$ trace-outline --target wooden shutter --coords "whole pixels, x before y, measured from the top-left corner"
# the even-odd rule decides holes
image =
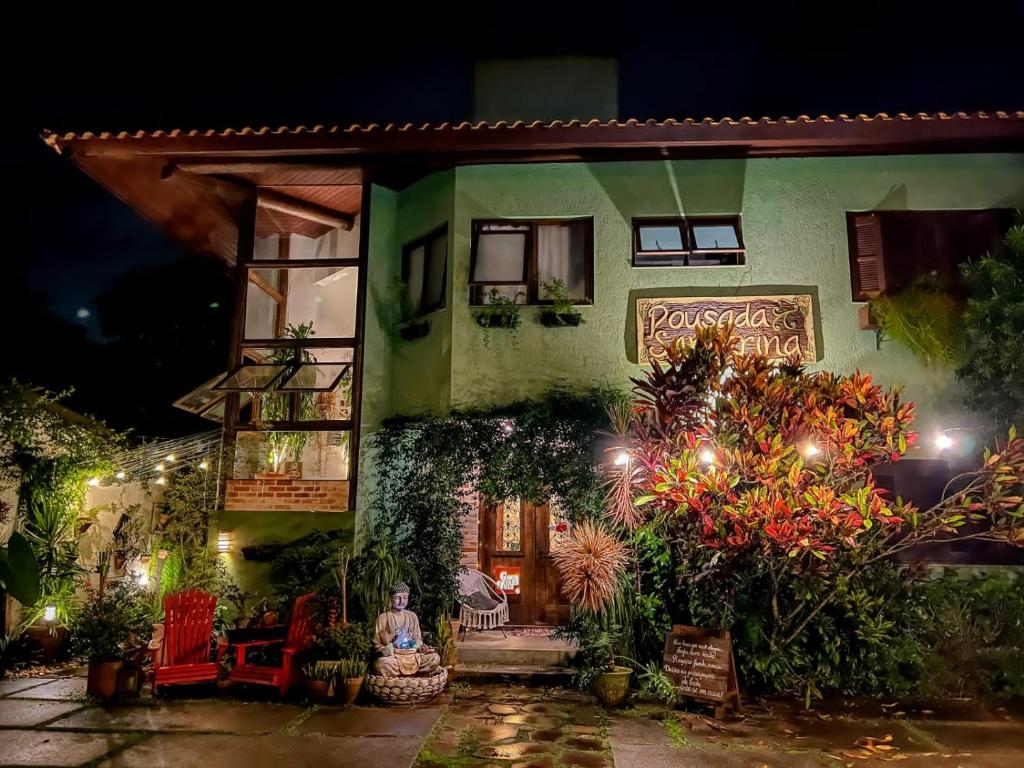
[[[887,286],[886,271],[881,228],[881,220],[878,214],[851,214],[848,220],[850,247],[850,256],[853,297],[855,301],[864,301],[871,297],[885,292]]]

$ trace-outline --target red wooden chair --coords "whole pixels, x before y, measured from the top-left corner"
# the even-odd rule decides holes
[[[281,696],[285,696],[292,687],[298,684],[300,671],[295,661],[296,654],[308,647],[314,637],[309,602],[314,596],[314,592],[295,598],[286,639],[248,642],[236,645],[236,662],[228,677],[233,682],[277,686]],[[280,666],[265,666],[246,663],[246,653],[250,648],[266,646],[283,643]]]
[[[163,636],[154,638],[149,647],[152,654],[154,674],[153,690],[156,695],[162,686],[216,681],[219,675],[219,665],[211,660],[211,641],[217,597],[199,590],[188,590],[164,598],[165,615]]]

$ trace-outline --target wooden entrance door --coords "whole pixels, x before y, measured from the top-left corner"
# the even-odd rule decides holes
[[[480,512],[480,569],[500,583],[499,587],[504,588],[509,600],[511,624],[554,625],[568,620],[568,606],[562,598],[558,573],[551,559],[551,550],[566,533],[566,524],[556,509],[554,514],[548,505],[534,505],[514,498],[503,502],[482,501]]]

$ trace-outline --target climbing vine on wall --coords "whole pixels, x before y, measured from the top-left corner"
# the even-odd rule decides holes
[[[576,395],[558,389],[541,397],[498,408],[457,411],[443,417],[391,419],[374,437],[372,445],[378,480],[370,503],[374,524],[392,532],[402,553],[416,570],[418,595],[414,596],[421,618],[432,624],[438,616],[451,611],[457,598],[457,577],[461,553],[461,521],[471,508],[465,491],[476,491],[493,500],[516,496],[533,503],[542,503],[557,495],[570,520],[597,515],[601,512],[603,491],[596,464],[602,459],[602,443],[608,424],[605,406],[623,396],[613,390],[592,390]]]

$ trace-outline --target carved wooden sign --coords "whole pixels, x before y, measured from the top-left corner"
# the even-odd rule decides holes
[[[803,362],[813,362],[817,359],[814,334],[812,297],[808,294],[720,297],[641,298],[636,301],[637,313],[638,360],[641,365],[666,359],[668,348],[679,342],[692,345],[696,337],[696,328],[731,325],[739,343],[738,350],[741,354],[763,354],[773,360],[790,359],[794,354]]]
[[[663,660],[663,668],[667,676],[676,683],[678,696],[711,702],[719,707],[730,707],[738,710],[739,694],[729,632],[721,633],[702,628],[679,625],[675,625],[666,636]]]

